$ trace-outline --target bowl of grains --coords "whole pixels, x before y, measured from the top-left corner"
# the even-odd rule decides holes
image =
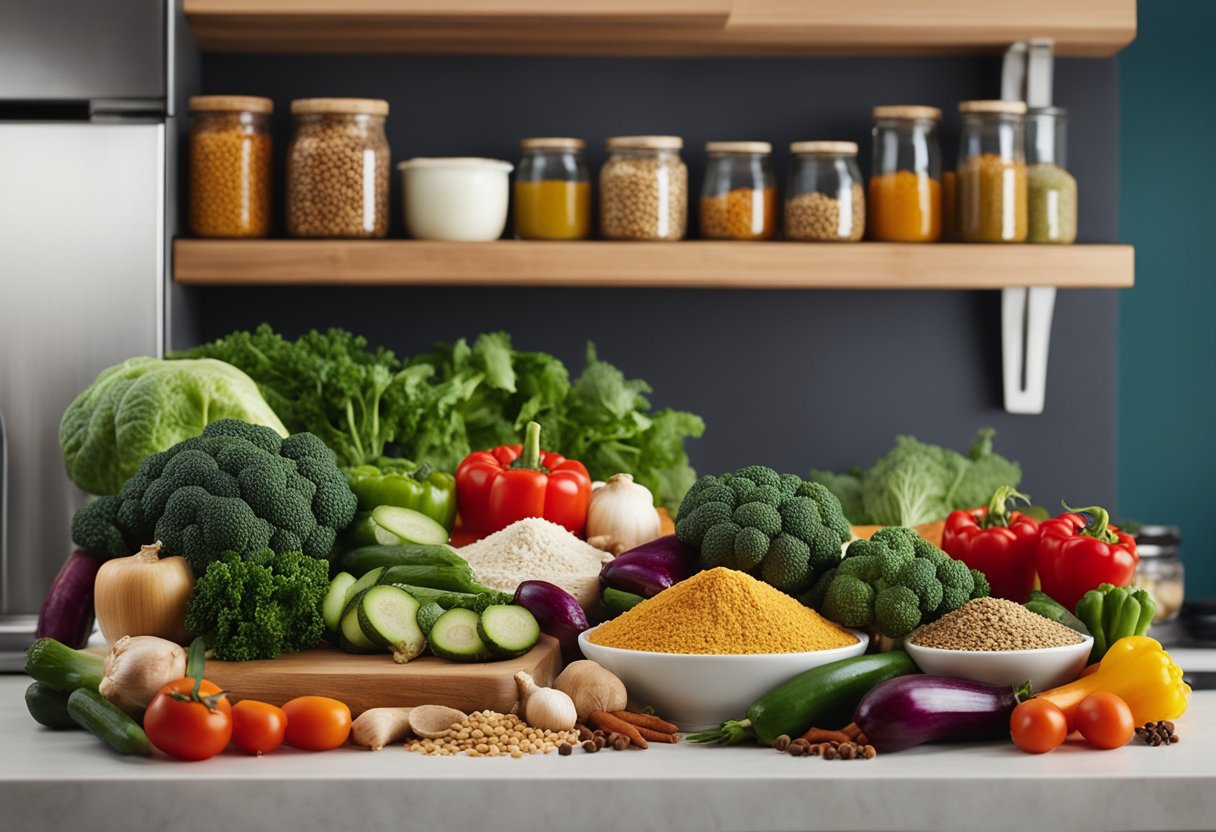
[[[865,635],[839,627],[783,593],[740,571],[715,567],[672,586],[617,617],[579,635],[582,654],[616,674],[625,685],[631,702],[639,707],[651,706],[686,732],[713,728],[725,720],[742,718],[757,697],[805,670],[864,653],[869,640]]]
[[[913,632],[905,641],[906,650],[922,671],[928,674],[962,678],[989,684],[1017,686],[1029,681],[1037,692],[1073,681],[1085,667],[1094,638],[1035,613],[1012,601],[996,598],[977,598]]]

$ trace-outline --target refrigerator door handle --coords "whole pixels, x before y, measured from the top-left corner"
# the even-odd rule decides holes
[[[7,539],[8,535],[7,513],[8,503],[8,460],[7,437],[3,412],[0,410],[0,612],[9,609],[8,588],[9,569]]]

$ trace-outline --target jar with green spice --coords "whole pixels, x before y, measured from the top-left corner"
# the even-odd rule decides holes
[[[1066,141],[1067,111],[1056,107],[1030,108],[1026,121],[1026,148],[1028,191],[1028,242],[1069,244],[1075,242],[1077,231],[1077,182],[1066,168]]]

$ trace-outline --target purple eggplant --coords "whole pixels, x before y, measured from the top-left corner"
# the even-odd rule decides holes
[[[861,699],[855,712],[854,721],[878,752],[889,753],[933,741],[998,739],[1009,735],[1010,714],[1021,699],[1029,696],[1029,684],[1019,688],[993,686],[956,678],[924,675],[911,675],[891,679],[876,686]]]
[[[558,639],[561,645],[563,656],[568,659],[579,656],[578,635],[589,627],[586,615],[576,598],[561,588],[549,582],[537,580],[530,580],[520,583],[515,592],[514,603],[529,610],[536,619],[543,632]]]
[[[36,630],[36,637],[50,637],[72,648],[83,648],[91,635],[94,619],[94,581],[101,564],[100,560],[77,548],[71,554],[59,571],[41,607]]]
[[[600,574],[601,584],[606,587],[648,598],[689,577],[697,566],[697,552],[681,542],[672,534],[655,539],[623,553],[603,567]]]

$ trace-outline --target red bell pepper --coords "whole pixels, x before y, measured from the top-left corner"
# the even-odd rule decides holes
[[[459,512],[464,529],[480,537],[488,535],[524,518],[540,517],[563,526],[576,535],[582,536],[585,527],[591,491],[591,479],[583,463],[540,449],[540,424],[531,421],[527,426],[524,445],[500,446],[490,450],[470,453],[461,463],[455,474]]]
[[[1110,525],[1108,512],[1101,507],[1072,508],[1065,504],[1065,508],[1070,512],[1041,523],[1036,563],[1042,591],[1069,610],[1074,610],[1077,603],[1086,592],[1105,582],[1121,588],[1130,585],[1139,560],[1135,542],[1131,536]],[[1082,514],[1088,514],[1092,519],[1088,521]]]
[[[1038,521],[1017,511],[1009,511],[1006,503],[1020,499],[1029,502],[1029,498],[1010,487],[1002,486],[996,490],[988,506],[967,510],[956,510],[946,518],[941,547],[950,556],[985,574],[991,587],[991,595],[1021,603],[1026,601],[1034,583],[1039,532]]]

